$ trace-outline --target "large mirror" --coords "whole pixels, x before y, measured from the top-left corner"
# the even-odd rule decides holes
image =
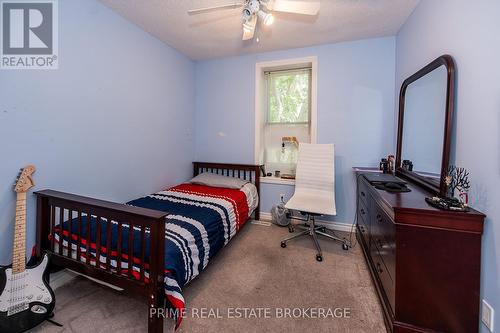
[[[446,195],[446,186],[442,176],[447,170],[449,161],[454,93],[454,63],[452,57],[448,55],[444,55],[435,60],[404,81],[401,88],[398,133],[398,143],[396,161],[398,175],[409,179],[436,194]]]

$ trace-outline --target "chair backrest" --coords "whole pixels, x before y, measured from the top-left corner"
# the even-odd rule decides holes
[[[307,192],[310,194],[328,196],[333,200],[332,204],[335,205],[334,182],[334,144],[314,144],[300,143],[299,146],[297,167],[296,171],[295,192]]]

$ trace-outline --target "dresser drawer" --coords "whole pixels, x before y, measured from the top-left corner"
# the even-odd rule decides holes
[[[359,230],[363,236],[365,243],[366,243],[368,247],[370,243],[370,220],[369,211],[367,207],[363,201],[359,199],[358,203],[357,214],[357,221],[359,228]]]
[[[375,272],[381,284],[382,288],[394,314],[395,304],[395,284],[393,279],[390,274],[385,262],[380,254],[376,245],[372,242],[370,249],[372,259]]]
[[[358,221],[362,222],[363,223],[368,227],[370,226],[370,217],[368,207],[364,202],[360,200],[358,203],[357,211]]]
[[[395,247],[393,243],[387,243],[384,238],[378,237],[371,237],[371,243],[376,247],[379,254],[384,263],[387,268],[389,274],[394,281],[395,279]]]
[[[358,232],[361,234],[366,245],[368,248],[370,245],[370,237],[369,232],[367,226],[363,223],[359,221],[358,222]]]
[[[372,219],[372,225],[375,233],[379,235],[384,238],[387,243],[395,243],[395,224],[393,221],[377,203],[374,208],[374,211]]]
[[[368,195],[369,196],[368,186],[365,180],[364,181],[364,177],[363,177],[358,180],[358,191],[357,196],[358,194],[358,199],[360,202],[364,202],[364,203],[367,207],[369,203]]]
[[[376,246],[380,256],[388,270],[391,278],[395,280],[396,245],[395,238],[395,225],[391,219],[383,212],[381,208],[377,206],[375,210],[375,218],[372,227],[371,238],[371,242]]]

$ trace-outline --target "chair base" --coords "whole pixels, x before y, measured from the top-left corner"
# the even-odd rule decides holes
[[[315,221],[315,215],[308,215],[307,219],[304,219],[305,223],[303,225],[289,226],[289,231],[294,233],[294,226],[302,230],[302,231],[292,236],[286,238],[281,241],[281,247],[284,248],[287,246],[287,242],[305,235],[310,235],[312,238],[316,248],[317,249],[316,260],[320,262],[323,260],[322,251],[318,239],[317,234],[342,243],[342,247],[344,250],[348,250],[347,240],[331,235],[326,233],[326,228],[323,226],[316,226]],[[307,224],[308,221],[311,224]]]

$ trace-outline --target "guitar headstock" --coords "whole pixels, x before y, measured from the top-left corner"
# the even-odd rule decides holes
[[[20,193],[27,192],[30,188],[34,186],[34,182],[31,176],[36,170],[35,166],[31,165],[29,165],[22,169],[21,170],[17,178],[14,190],[15,192]]]

